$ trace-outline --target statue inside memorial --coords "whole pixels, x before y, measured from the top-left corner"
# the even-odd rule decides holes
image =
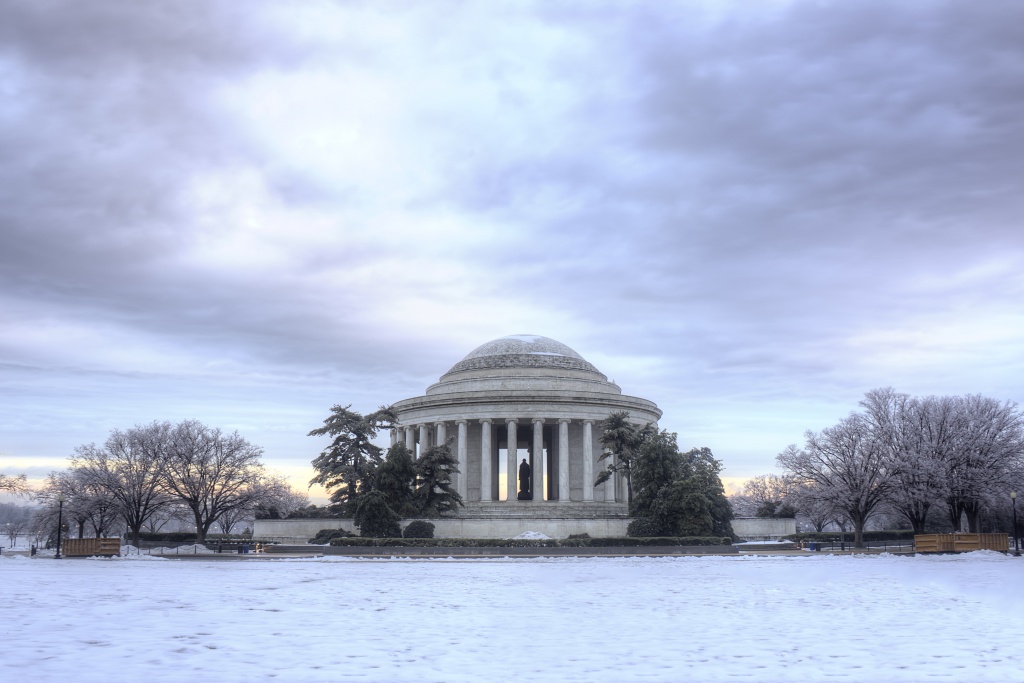
[[[533,496],[531,488],[531,468],[524,457],[519,467],[519,490],[517,500],[532,500]]]

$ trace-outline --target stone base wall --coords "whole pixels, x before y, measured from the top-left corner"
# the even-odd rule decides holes
[[[532,517],[526,518],[451,518],[423,520],[435,525],[435,538],[488,538],[509,539],[529,531],[541,533],[551,538],[566,538],[570,535],[586,533],[595,538],[626,536],[628,521],[625,517],[577,519]],[[344,529],[352,533],[359,534],[351,519],[292,519],[288,520],[255,520],[253,539],[292,544],[305,544],[322,529]],[[400,522],[404,528],[412,519]]]
[[[737,518],[732,521],[733,532],[741,539],[749,540],[776,539],[796,533],[796,520],[788,518]]]

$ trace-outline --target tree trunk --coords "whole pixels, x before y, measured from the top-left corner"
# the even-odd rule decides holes
[[[981,504],[977,501],[972,501],[964,506],[967,517],[969,533],[980,533],[981,525]]]
[[[859,516],[855,517],[851,516],[854,526],[854,532],[855,536],[854,541],[854,548],[864,548],[863,533],[866,520]]]
[[[133,545],[138,549],[140,541],[141,526],[141,522],[137,523],[129,523],[129,527],[131,532],[132,541]]]
[[[203,524],[202,518],[197,507],[193,507],[192,509],[194,516],[196,535],[196,544],[204,544],[206,539],[206,533],[207,529]]]
[[[949,511],[949,518],[954,532],[959,531],[961,523],[961,517],[964,510],[963,503],[958,500],[954,500],[952,501],[948,501]]]

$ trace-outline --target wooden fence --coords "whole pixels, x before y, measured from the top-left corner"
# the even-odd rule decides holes
[[[981,534],[975,533],[952,533],[950,534],[937,534],[915,535],[915,551],[920,553],[935,552],[964,552],[980,550],[992,550],[1002,552],[1008,552],[1009,546],[1009,538],[1006,534],[990,533]]]
[[[62,544],[62,551],[65,557],[98,556],[120,556],[120,538],[93,538],[65,539]]]

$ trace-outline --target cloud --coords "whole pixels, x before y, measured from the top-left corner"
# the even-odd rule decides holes
[[[1024,177],[1021,6],[1013,2],[665,3],[648,6],[598,6],[587,3],[301,4],[205,2],[162,4],[10,2],[0,32],[0,354],[7,457],[48,457],[126,424],[180,416],[249,427],[293,467],[314,452],[303,436],[336,401],[364,409],[417,394],[477,344],[510,333],[540,333],[569,343],[630,392],[658,401],[682,443],[709,444],[738,477],[770,468],[780,448],[847,412],[866,389],[891,384],[911,393],[983,393],[1020,401],[1024,244],[1019,177]],[[287,415],[265,431],[266,415]]]

